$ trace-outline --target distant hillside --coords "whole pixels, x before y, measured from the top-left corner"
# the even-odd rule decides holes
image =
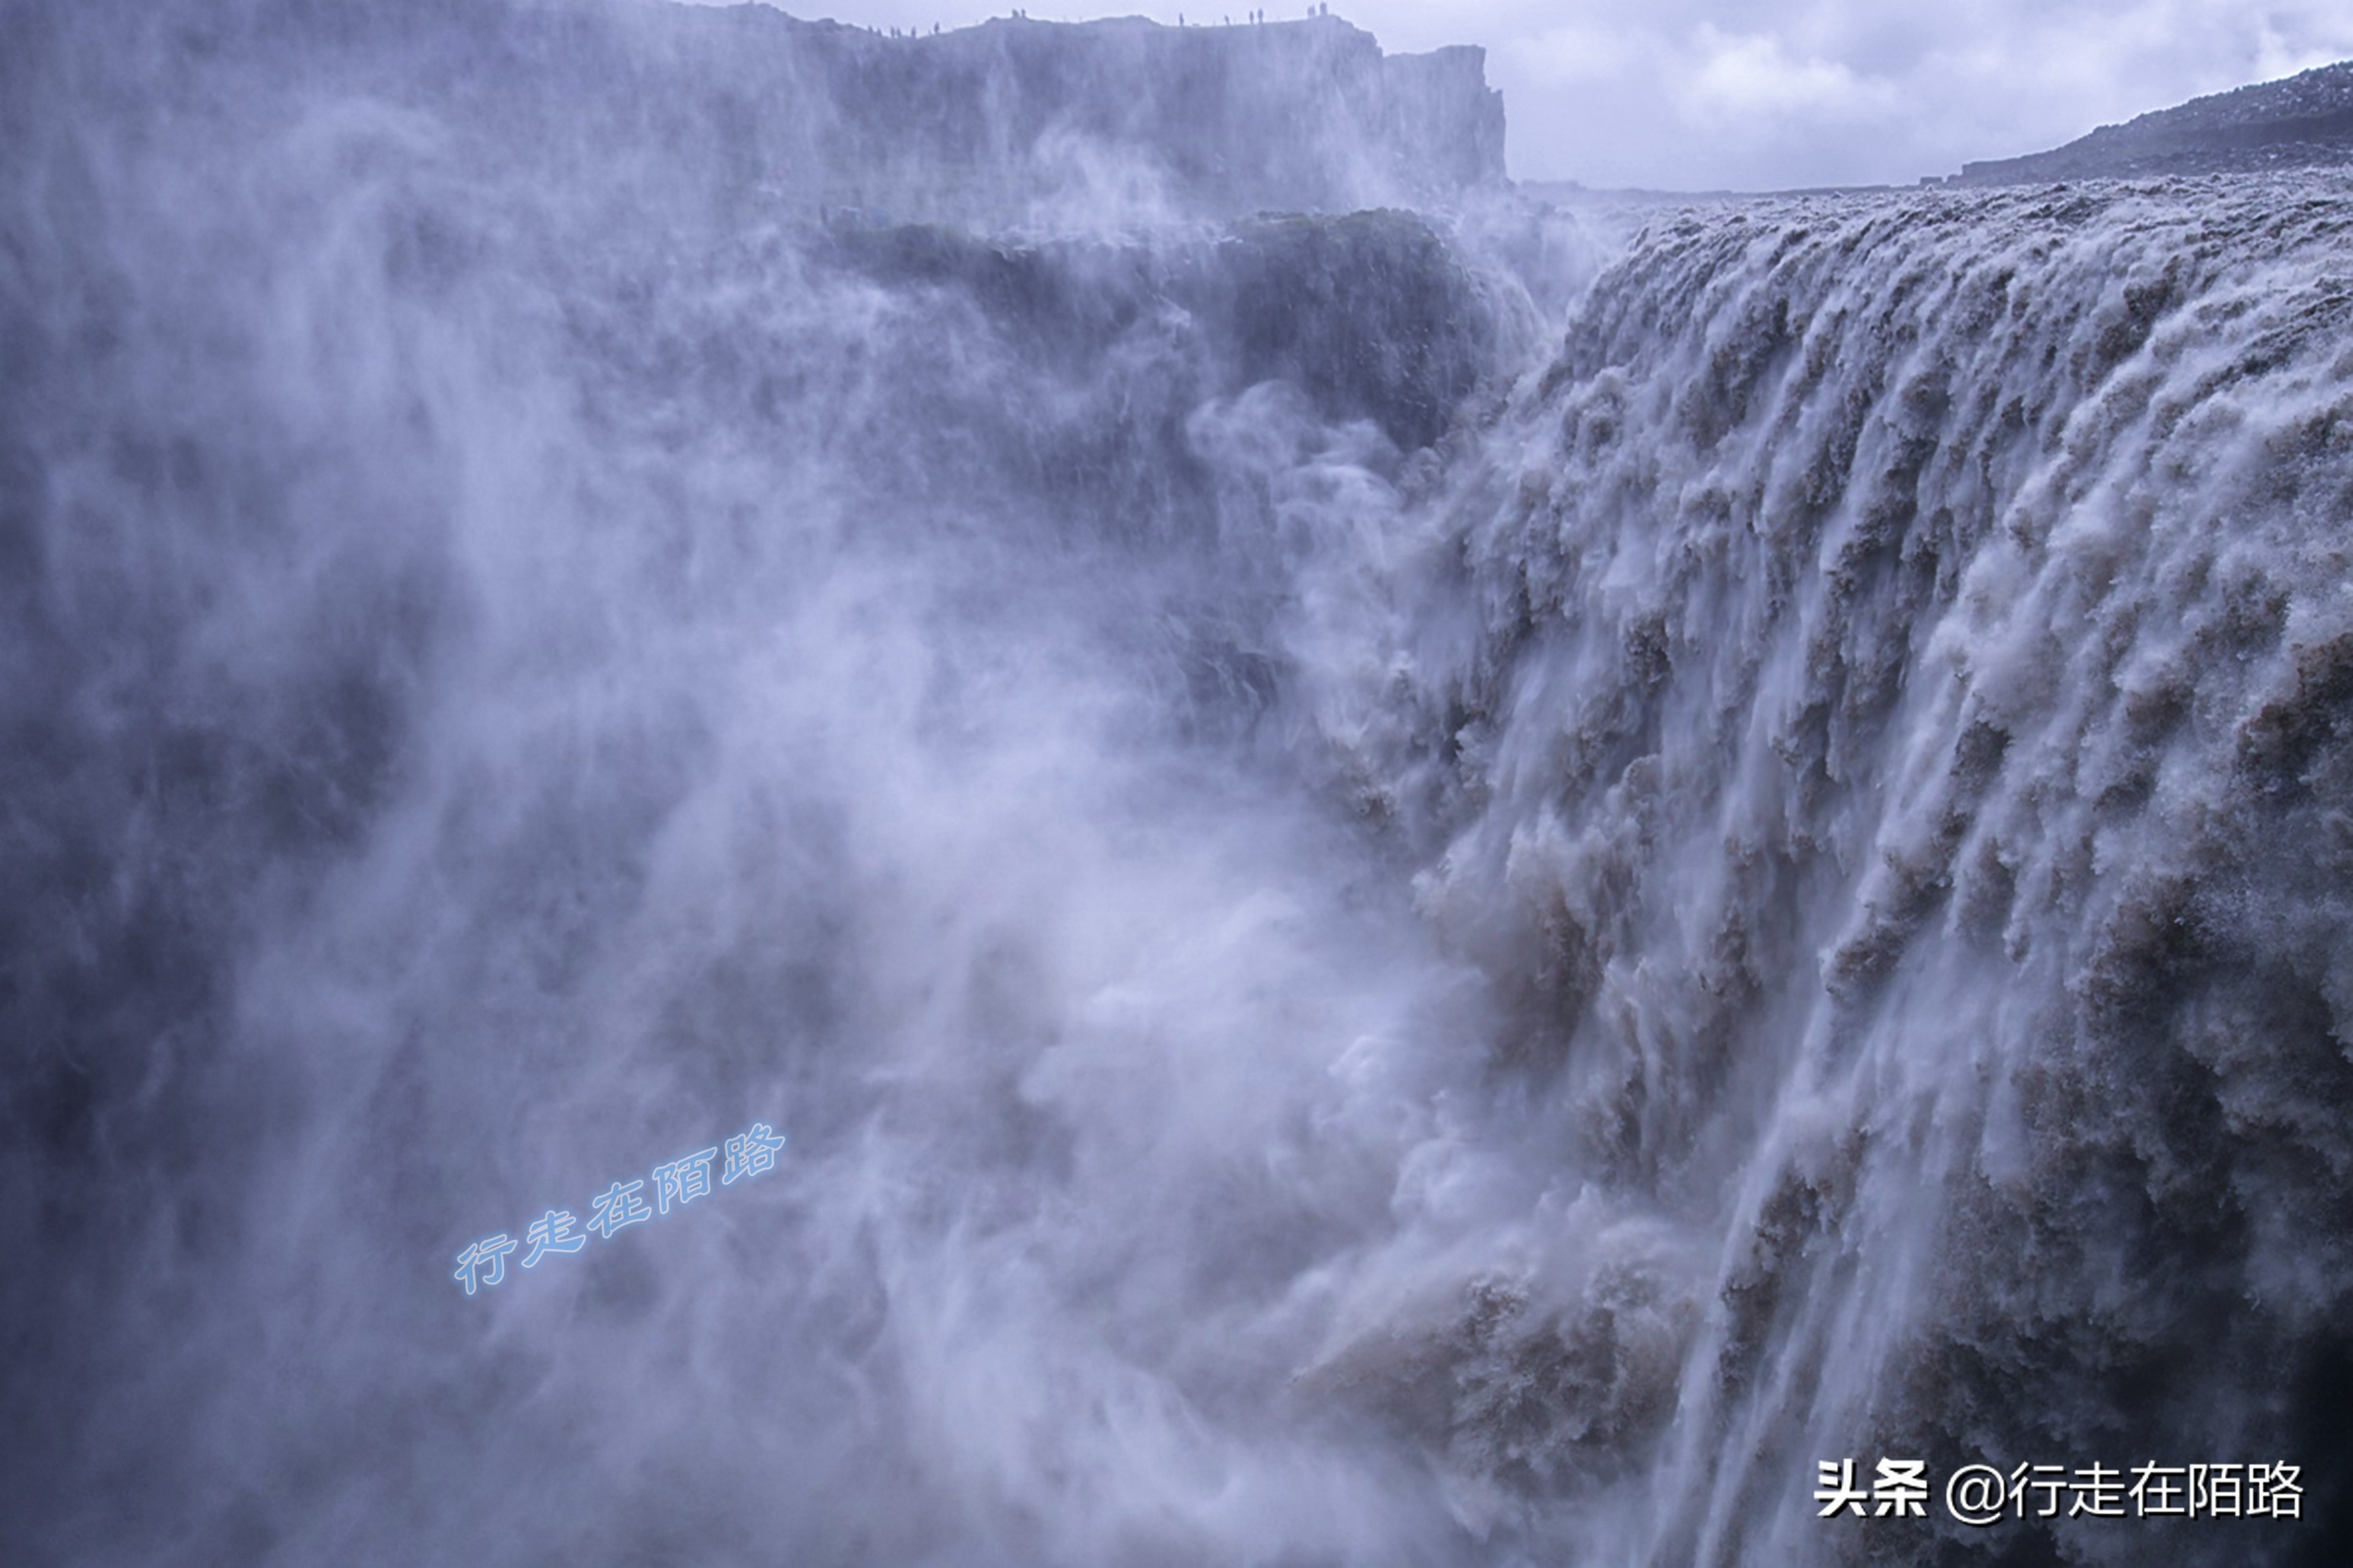
[[[2013,158],[1969,163],[1947,183],[1986,184],[2168,174],[2248,172],[2320,164],[2353,163],[2353,60],[2325,66],[2285,79],[2242,88],[2139,116],[2126,124],[2105,126],[2054,150]]]

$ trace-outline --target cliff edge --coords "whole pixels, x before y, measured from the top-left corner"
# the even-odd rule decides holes
[[[1051,207],[1116,214],[1224,217],[1261,211],[1343,211],[1427,201],[1504,178],[1503,97],[1484,83],[1482,49],[1460,46],[1417,56],[1386,56],[1372,35],[1332,16],[1237,26],[1167,27],[1137,16],[1069,25],[1010,17],[941,33],[895,33],[795,17],[765,5],[708,7],[645,0],[596,0],[558,7],[526,0],[422,0],[430,18],[325,20],[326,11],[302,6],[376,91],[431,109],[460,131],[573,173],[642,170],[649,177],[775,206],[886,219],[989,223]]]

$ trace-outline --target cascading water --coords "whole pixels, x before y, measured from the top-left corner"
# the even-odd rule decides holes
[[[1750,202],[1588,225],[1487,197],[1440,209],[989,234],[731,206],[546,137],[527,158],[350,44],[228,50],[177,22],[42,18],[3,79],[12,163],[0,184],[4,1064],[0,1557],[69,1563],[1429,1564],[2331,1562],[2348,1446],[2353,742],[2353,246],[2341,176]],[[1817,1517],[1822,1460],[1970,1464],[2300,1463],[2304,1518],[2234,1521]],[[787,1138],[775,1167],[467,1292],[455,1257],[762,1121]]]
[[[1437,933],[1495,980],[1504,1005],[1489,1048],[1524,1104],[1540,1215],[1470,1319],[1480,1352],[1510,1370],[1526,1436],[1499,1451],[1459,1363],[1451,1444],[1547,1481],[1584,1475],[1641,1430],[1646,1471],[1565,1527],[1605,1560],[1805,1562],[1846,1548],[1876,1562],[1932,1555],[1927,1531],[1836,1538],[1793,1479],[1825,1457],[1910,1453],[1931,1468],[2294,1448],[2325,1479],[2342,1456],[2349,1030],[2343,798],[2353,691],[2345,187],[2324,179],[1778,204],[1659,222],[1592,289],[1563,350],[1428,497],[1397,513],[1388,560],[1320,621],[1314,700],[1363,796],[1430,845],[1417,894]],[[2147,1562],[2151,1537],[2085,1518],[2049,1526],[2069,1561]],[[2315,1550],[2310,1536],[2166,1534],[2166,1561]]]

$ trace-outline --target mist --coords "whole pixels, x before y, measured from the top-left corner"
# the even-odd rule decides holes
[[[1449,1550],[1443,1510],[1377,1444],[1305,1430],[1284,1389],[1328,1330],[1335,1299],[1407,1235],[1394,1191],[1482,1008],[1476,981],[1419,931],[1392,866],[1305,778],[1284,677],[1303,563],[1346,526],[1326,497],[1393,497],[1398,441],[1229,363],[1248,292],[1321,264],[1318,230],[1124,248],[1067,189],[1045,250],[749,219],[704,175],[691,111],[675,144],[604,132],[532,90],[419,85],[484,42],[453,16],[255,10],[237,17],[93,10],[28,16],[11,187],[10,1065],[12,1407],[51,1436],[10,1462],[11,1528],[36,1555],[86,1561],[1022,1561]],[[789,1140],[773,1173],[461,1293],[451,1257],[761,1121]],[[1399,255],[1476,304],[1428,232],[1399,217],[1333,237]],[[577,58],[623,58],[642,16],[622,12]],[[1436,406],[1382,405],[1419,446]],[[1342,346],[1387,348],[1376,312]]]
[[[1823,1521],[1810,1495],[1822,1459],[2298,1461],[2305,1519],[2183,1523],[2168,1561],[2316,1562],[2346,1498],[2347,907],[2341,176],[1629,210],[1514,194],[1477,51],[1399,58],[1338,19],[1218,30],[1009,23],[914,40],[649,5],[10,5],[0,79],[0,658],[1,1234],[0,1556],[63,1563],[1467,1564],[2147,1560],[2111,1521]],[[525,1240],[561,1212],[577,1251]]]

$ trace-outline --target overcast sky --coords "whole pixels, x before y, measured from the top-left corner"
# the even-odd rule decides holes
[[[1830,184],[1902,183],[1957,169],[1962,161],[2038,151],[2147,110],[2353,56],[2353,0],[1756,0],[1746,5],[1693,0],[1335,0],[1334,13],[1374,33],[1390,52],[1418,51],[1453,42],[1485,46],[1489,82],[1506,95],[1510,171],[1515,178],[1576,180],[1593,186],[1771,188]],[[962,0],[787,0],[789,13],[883,26],[965,26],[1009,10]],[[1124,14],[1198,24],[1246,13],[1221,1],[1068,5],[1039,0],[1023,6],[1035,20],[1074,20]],[[1307,0],[1269,5],[1271,19],[1304,16]]]

